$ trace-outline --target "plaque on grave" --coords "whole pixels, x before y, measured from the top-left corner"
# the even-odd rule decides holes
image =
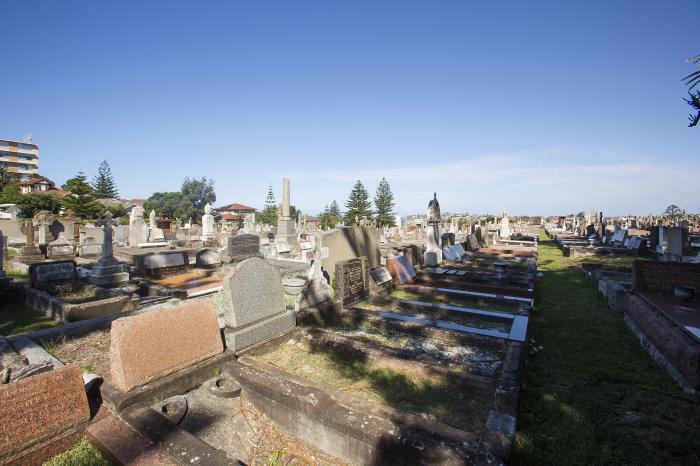
[[[391,281],[392,278],[388,270],[385,266],[381,266],[371,270],[370,273],[373,280],[376,285],[380,286]]]
[[[227,244],[228,255],[231,261],[240,261],[245,259],[259,256],[260,252],[260,238],[258,235],[246,234],[240,234],[242,235],[230,236],[228,239],[228,246]]]
[[[342,305],[346,306],[368,296],[368,282],[367,277],[368,261],[366,257],[353,259],[337,262],[335,268],[336,296],[342,300]]]

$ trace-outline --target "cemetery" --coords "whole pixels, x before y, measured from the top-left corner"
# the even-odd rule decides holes
[[[214,210],[206,203],[200,224],[160,220],[153,209],[145,221],[143,208],[135,206],[122,226],[107,211],[92,224],[70,225],[78,235],[70,240],[63,229],[52,242],[43,229],[61,218],[45,214],[5,229],[23,234],[3,241],[3,251],[23,240],[11,260],[5,251],[4,267],[27,271],[26,279],[14,280],[3,273],[2,301],[30,320],[29,330],[0,337],[0,413],[6,421],[0,431],[0,464],[39,464],[79,444],[112,464],[265,464],[276,458],[296,464],[505,464],[527,452],[517,439],[519,429],[529,429],[531,421],[523,420],[523,381],[529,378],[525,363],[542,349],[532,336],[543,296],[538,284],[562,261],[571,261],[566,270],[588,279],[575,286],[597,290],[608,308],[620,314],[627,335],[684,393],[695,394],[700,385],[700,324],[695,294],[700,285],[694,235],[689,227],[649,226],[660,219],[637,219],[636,223],[590,214],[591,222],[584,228],[585,219],[540,218],[539,223],[502,214],[492,219],[474,218],[459,226],[440,210],[437,192],[429,202],[426,215],[412,220],[419,226],[381,227],[364,219],[323,229],[302,217],[292,220],[290,180],[283,179],[277,229],[246,214],[240,227],[214,217]],[[541,236],[547,246],[544,273],[539,269]],[[33,416],[23,417],[13,406],[29,406]]]

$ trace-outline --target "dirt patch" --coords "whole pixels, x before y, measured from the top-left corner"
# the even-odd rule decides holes
[[[68,338],[64,336],[50,342],[39,342],[47,351],[66,364],[73,363],[78,363],[83,371],[95,373],[101,376],[107,381],[109,377],[110,365],[109,358],[110,334],[108,330],[102,330],[78,337],[72,338]]]

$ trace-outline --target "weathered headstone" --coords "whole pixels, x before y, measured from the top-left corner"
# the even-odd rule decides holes
[[[35,375],[10,384],[0,385],[0,452],[0,464],[42,464],[46,457],[38,457],[43,451],[49,455],[53,454],[49,446],[71,434],[79,432],[88,422],[91,416],[80,369],[77,365],[70,365],[66,367]]]
[[[225,324],[225,336],[227,347],[235,352],[291,330],[296,324],[295,314],[286,310],[281,277],[278,269],[260,258],[250,258],[234,266],[223,280],[223,317]]]
[[[341,298],[343,307],[367,297],[369,292],[369,283],[368,276],[369,268],[368,259],[364,256],[359,258],[336,262],[335,273],[336,297]]]
[[[213,268],[221,266],[222,262],[220,254],[215,251],[208,249],[203,249],[196,254],[196,259],[195,266],[199,268]]]
[[[386,259],[386,265],[388,270],[392,277],[394,284],[399,285],[407,283],[416,278],[416,271],[406,255]]]
[[[72,260],[63,260],[59,261],[50,261],[31,264],[29,268],[30,283],[32,288],[40,289],[44,291],[66,293],[75,290],[79,285],[79,279],[76,262]]]
[[[103,255],[93,268],[89,277],[89,281],[94,285],[106,287],[112,287],[121,285],[129,281],[128,267],[117,262],[113,256],[113,228],[114,224],[111,213],[108,212],[98,220],[97,225],[103,227],[104,244],[102,250]]]
[[[435,194],[434,195],[434,199],[429,202],[427,214],[427,228],[426,249],[423,262],[427,266],[434,266],[439,265],[442,261],[442,250],[440,246],[440,232],[439,227],[441,219],[440,207]]]
[[[102,256],[102,245],[98,244],[96,238],[92,236],[86,236],[83,240],[79,246],[79,254],[81,258],[96,258]]]
[[[260,253],[260,239],[259,235],[245,234],[233,236],[228,237],[227,254],[231,261],[236,262],[255,257],[259,257]]]
[[[148,227],[145,222],[144,217],[144,209],[140,206],[136,206],[131,210],[129,225],[129,244],[131,247],[135,247],[139,244],[147,242],[148,236]]]
[[[25,264],[31,264],[35,262],[43,261],[44,257],[39,249],[35,246],[34,239],[34,229],[32,220],[29,220],[24,223],[26,238],[26,245],[20,249],[15,259]]]
[[[48,244],[47,250],[48,256],[51,260],[70,259],[74,257],[74,248],[72,244],[66,239],[63,233],[60,233],[58,239]]]
[[[202,217],[202,233],[203,239],[208,239],[214,236],[214,217],[211,213],[212,209],[210,204],[207,203],[204,209],[205,213]]]
[[[143,265],[143,273],[156,277],[163,277],[181,273],[189,268],[188,257],[186,252],[180,251],[168,252],[145,255],[140,258]]]
[[[163,230],[159,228],[150,228],[149,231],[148,242],[152,243],[165,242],[166,240]]]
[[[117,319],[112,323],[110,335],[110,370],[112,383],[122,391],[127,391],[200,362],[223,352],[223,345],[213,302],[208,299],[187,302],[174,306],[164,306],[143,314]]]

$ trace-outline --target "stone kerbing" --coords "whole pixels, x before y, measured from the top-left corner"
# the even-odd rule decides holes
[[[160,307],[144,314],[118,319],[112,323],[110,353],[110,366],[112,381],[120,390],[127,391],[156,379],[180,370],[223,352],[223,344],[213,302],[208,299],[189,302],[174,306]]]

